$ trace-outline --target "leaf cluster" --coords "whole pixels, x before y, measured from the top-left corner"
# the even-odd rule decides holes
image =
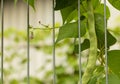
[[[78,38],[78,18],[80,18],[80,24],[81,38],[85,39],[84,40],[81,44],[81,51],[85,50],[90,48],[90,39],[89,37],[86,38],[87,35],[88,37],[88,22],[87,21],[89,17],[87,15],[87,0],[80,0],[80,17],[78,17],[78,0],[56,0],[56,4],[55,9],[57,11],[59,10],[61,13],[62,18],[63,22],[63,25],[60,27],[58,35],[56,42],[57,43],[62,40],[68,38]],[[104,54],[105,46],[105,33],[104,24],[105,26],[104,19],[104,4],[101,3],[100,0],[92,0],[92,4],[94,9],[93,11],[94,13],[95,29],[97,38],[98,54],[98,60],[99,60],[101,64],[100,66],[104,66],[105,62]],[[109,81],[112,81],[111,84],[114,84],[114,81],[118,81],[115,83],[118,84],[120,83],[120,76],[119,74],[120,68],[118,67],[120,63],[119,60],[120,58],[119,53],[120,55],[120,50],[110,50],[110,46],[114,45],[117,41],[116,37],[113,36],[109,30],[107,30],[107,39],[108,57],[109,75],[110,78]],[[100,84],[104,84],[106,82],[104,81],[101,82],[101,80],[102,80],[101,75],[103,75],[104,72],[103,72],[98,76],[98,75],[100,72],[96,75],[94,73],[92,80],[88,83],[91,84],[96,84],[98,81]],[[110,4],[116,8],[116,9],[120,10],[120,6],[116,4],[118,4],[120,3],[119,0],[113,1],[115,0],[108,0]],[[107,22],[110,16],[110,11],[107,5],[106,8],[106,22]],[[76,53],[77,54],[79,49],[77,48],[79,48],[78,44],[74,43],[74,53]],[[104,79],[104,76],[102,76],[103,77]],[[104,71],[103,69],[102,71]],[[116,76],[116,80],[115,78]],[[96,68],[97,70],[97,67]]]
[[[90,39],[88,36],[88,18],[91,18],[87,16],[87,12],[88,12],[87,8],[87,4],[86,4],[88,0],[80,0],[80,17],[78,17],[78,0],[55,0],[56,4],[54,10],[56,11],[60,11],[62,17],[63,23],[63,24],[59,29],[58,38],[57,36],[56,44],[62,40],[68,38],[73,38],[76,40],[78,37],[78,18],[80,18],[80,33],[82,39],[83,37],[83,41],[81,44],[81,51],[83,51],[90,48]],[[93,9],[95,20],[94,18],[95,24],[95,29],[97,40],[97,41],[98,59],[100,63],[100,65],[96,65],[96,67],[90,81],[89,80],[89,84],[105,84],[104,70],[105,60],[105,56],[104,58],[105,52],[104,53],[105,47],[105,39],[104,24],[105,26],[104,19],[104,7],[105,5],[101,3],[101,0],[92,0],[92,5],[94,9],[94,11]],[[107,40],[108,56],[109,76],[109,80],[110,84],[119,84],[120,82],[120,68],[118,67],[120,63],[119,61],[120,59],[119,53],[120,55],[120,50],[110,50],[110,47],[116,43],[117,41],[116,37],[113,36],[109,30],[107,30]],[[120,1],[118,0],[108,0],[111,5],[115,8],[119,10],[120,10]],[[76,41],[75,40],[74,47],[73,53],[78,54],[79,47]],[[106,6],[106,22],[107,22],[110,16],[110,11],[108,6]],[[31,5],[35,10],[35,8],[34,4],[35,0],[29,0],[29,5]],[[15,0],[16,3],[17,0]],[[28,0],[24,0],[26,1]]]

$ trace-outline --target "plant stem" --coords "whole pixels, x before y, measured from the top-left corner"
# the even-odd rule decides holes
[[[88,11],[87,9],[88,17],[88,29],[90,41],[90,47],[88,61],[85,72],[84,73],[82,77],[82,84],[87,84],[92,76],[96,63],[97,57],[97,39],[95,29],[94,15],[93,10],[92,0],[87,0],[87,4],[88,8],[87,7]]]

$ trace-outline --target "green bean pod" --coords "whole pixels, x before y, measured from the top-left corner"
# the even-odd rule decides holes
[[[92,0],[87,0],[87,7],[88,11],[87,9],[88,19],[88,29],[90,41],[90,47],[88,61],[85,72],[84,73],[82,77],[82,84],[87,84],[92,76],[96,63],[97,57],[97,39],[95,29],[95,27],[94,14],[93,9]]]

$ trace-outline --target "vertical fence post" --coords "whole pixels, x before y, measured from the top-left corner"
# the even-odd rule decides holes
[[[30,47],[29,49],[30,44],[29,31],[29,0],[27,0],[27,84],[30,84],[30,61],[29,63],[30,59],[30,53],[29,55]]]
[[[4,52],[4,0],[1,0],[1,84],[3,84],[4,80],[4,79],[3,76],[4,78],[3,74],[3,70],[4,66],[3,66]]]
[[[104,0],[104,26],[105,38],[105,68],[106,80],[106,84],[108,84],[108,61],[107,48],[107,29],[106,16],[106,0]]]
[[[52,19],[53,23],[52,21],[53,29],[53,51],[52,49],[53,53],[53,84],[56,84],[56,77],[55,64],[55,18],[54,5],[54,0],[52,0],[52,15],[53,13],[52,17],[53,21]]]
[[[82,70],[81,59],[81,36],[80,32],[81,34],[80,25],[80,0],[78,0],[78,37],[79,49],[78,48],[79,52],[78,54],[79,58],[79,78],[80,84],[82,84],[82,79],[81,72],[82,74],[81,68]]]

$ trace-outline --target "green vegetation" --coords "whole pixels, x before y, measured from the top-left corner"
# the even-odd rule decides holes
[[[81,56],[83,61],[82,62],[82,84],[105,84],[105,76],[106,78],[105,69],[105,45],[104,18],[104,4],[101,3],[101,0],[80,0],[80,16],[81,38]],[[60,58],[64,58],[65,60],[60,63],[56,64],[56,70],[57,84],[78,84],[79,78],[78,55],[79,45],[78,36],[78,1],[76,0],[55,0],[56,4],[54,10],[56,11],[60,11],[62,17],[63,23],[59,28],[57,24],[57,26],[56,30],[60,30],[59,31],[56,35],[57,36],[56,43],[56,51],[58,50],[56,57],[60,60]],[[18,75],[19,76],[22,70],[25,70],[27,59],[25,56],[26,54],[26,45],[22,45],[26,43],[27,35],[25,31],[23,30],[17,30],[13,28],[10,28],[4,31],[4,37],[7,41],[8,40],[12,39],[12,45],[11,43],[6,46],[5,47],[5,51],[7,52],[5,55],[5,59],[4,63],[6,63],[10,65],[6,68],[4,68],[4,70],[5,84],[26,84],[26,75],[21,77],[22,78],[10,78],[13,73]],[[120,44],[120,27],[114,29],[113,30],[107,29],[107,33],[108,63],[108,74],[109,78],[108,80],[109,84],[120,84],[120,66],[119,68],[120,62],[120,49],[116,50],[111,49],[111,46],[118,44]],[[43,26],[46,28],[36,28],[30,27],[30,33],[34,39],[30,39],[30,48],[35,50],[34,53],[37,53],[41,51],[45,53],[44,56],[52,54],[52,44],[45,44],[45,42],[46,38],[50,36],[52,31],[51,32],[52,29],[45,25]],[[46,66],[53,62],[52,61],[51,59],[46,59],[45,64],[35,70],[35,74],[31,75],[30,80],[31,84],[52,84],[52,80],[54,80],[50,77],[53,75],[52,70],[46,70]],[[120,10],[119,0],[108,0],[111,5],[117,9]],[[110,14],[109,8],[106,5],[106,21],[108,21]],[[29,0],[29,4],[35,11],[35,5],[34,7],[35,0]],[[41,78],[36,75],[42,72],[45,74]],[[67,51],[66,49],[63,53],[62,49],[67,47]],[[19,59],[17,62],[12,64],[13,61]],[[18,64],[16,65],[20,67],[15,67],[14,64]],[[17,53],[21,50],[22,49],[21,53]],[[17,3],[17,0],[15,0],[15,3]],[[42,41],[42,44],[39,42]],[[25,0],[26,3],[27,0]]]
[[[81,36],[82,38],[80,39],[89,39],[90,46],[89,44],[85,46],[82,45],[81,44],[81,49],[83,49],[82,47],[86,47],[84,49],[89,49],[89,54],[88,54],[86,66],[82,68],[85,68],[85,71],[83,71],[82,80],[82,84],[105,84],[105,80],[103,82],[103,79],[105,79],[105,74],[106,75],[104,70],[105,64],[105,43],[104,20],[104,4],[101,3],[101,0],[80,0],[80,18]],[[60,10],[62,17],[63,21],[63,25],[64,26],[60,27],[58,36],[57,41],[57,42],[66,38],[75,38],[75,40],[78,36],[78,30],[76,30],[77,26],[78,25],[73,23],[78,23],[78,18],[77,12],[78,8],[78,1],[76,0],[70,0],[72,1],[66,0],[56,0],[56,5],[55,10]],[[120,81],[118,72],[120,71],[120,67],[119,69],[118,66],[120,63],[118,60],[114,61],[114,59],[118,59],[120,58],[119,56],[120,50],[110,50],[110,46],[114,45],[118,40],[113,35],[108,29],[107,32],[107,39],[108,57],[108,73],[109,77],[110,77],[108,82],[112,84],[114,84],[114,80],[118,82],[115,84],[119,84],[120,82],[118,81]],[[119,0],[114,1],[112,0],[108,0],[111,4],[113,6],[117,9],[120,10],[120,6],[116,5],[119,3]],[[110,12],[108,7],[106,5],[106,21],[108,20],[110,16]],[[75,43],[75,51],[77,55],[79,48],[78,50]],[[112,79],[112,77],[117,77],[116,80]],[[86,44],[85,42],[84,40],[82,44]],[[99,62],[98,64],[96,63]],[[84,23],[84,27],[83,25]],[[86,29],[86,33],[85,31]],[[65,4],[62,4],[63,3]],[[115,57],[116,55],[116,58]],[[109,82],[110,81],[112,82]]]

